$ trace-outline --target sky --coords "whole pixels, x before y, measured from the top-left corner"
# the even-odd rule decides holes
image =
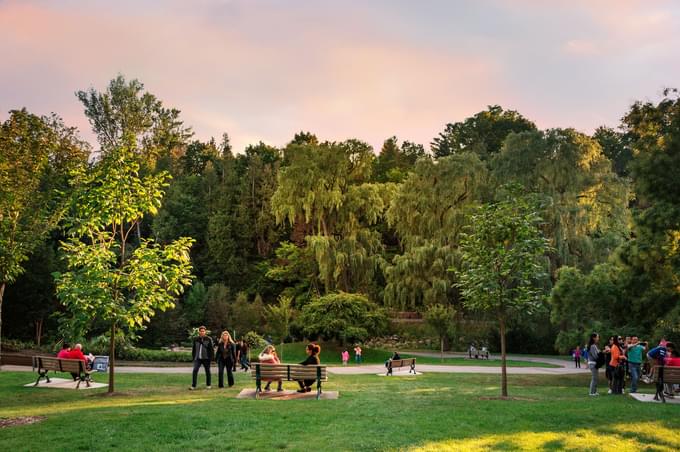
[[[0,120],[6,119],[8,110],[24,107],[36,114],[56,113],[94,144],[94,139],[75,92],[93,87],[101,91],[116,74],[138,79],[167,106],[180,109],[183,121],[202,140],[228,133],[237,152],[259,141],[282,147],[300,130],[311,131],[324,140],[363,139],[378,149],[391,136],[427,145],[450,122],[460,121],[493,104],[518,111],[542,128],[573,127],[589,134],[600,125],[616,126],[634,100],[657,100],[665,87],[680,87],[680,1],[575,0],[459,0],[355,0],[265,0],[120,1],[0,0]]]

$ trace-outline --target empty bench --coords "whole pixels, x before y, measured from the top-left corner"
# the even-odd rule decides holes
[[[386,376],[393,375],[393,369],[397,368],[410,366],[409,373],[417,374],[415,368],[416,362],[416,358],[405,358],[407,359],[388,360],[386,364],[387,370]]]
[[[34,386],[37,386],[42,378],[46,379],[47,383],[51,383],[48,373],[50,371],[65,372],[73,374],[77,381],[76,389],[78,389],[81,383],[85,382],[87,387],[90,387],[91,378],[85,362],[77,359],[65,359],[53,357],[41,356],[33,356],[33,366],[37,371],[39,375]]]
[[[328,381],[327,366],[323,365],[278,364],[262,363],[251,363],[251,375],[256,381],[256,391],[255,398],[258,399],[262,389],[262,381],[291,381],[312,380],[316,380],[316,400],[320,398],[322,391],[322,382]]]
[[[656,387],[656,393],[653,400],[660,400],[665,403],[664,385],[670,385],[672,391],[673,384],[680,384],[680,367],[654,366],[653,371],[655,377]]]

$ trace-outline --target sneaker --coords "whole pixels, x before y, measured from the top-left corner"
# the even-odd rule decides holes
[[[622,392],[620,393],[625,394],[625,389],[622,389]]]
[[[612,394],[612,390],[610,388],[607,393],[608,394]]]
[[[193,391],[194,389],[195,391],[195,387],[191,386],[190,385],[189,390]]]
[[[601,394],[597,393],[593,393],[589,394],[589,396],[598,396]]]
[[[295,392],[299,393],[303,393],[308,392],[304,389],[299,389]]]
[[[283,388],[277,388],[277,392],[283,392],[284,391]]]
[[[205,389],[211,389],[211,386],[209,385],[205,387],[207,388]]]

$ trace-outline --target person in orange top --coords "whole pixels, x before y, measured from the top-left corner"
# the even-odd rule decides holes
[[[623,394],[623,381],[625,377],[625,366],[626,358],[621,345],[622,338],[618,336],[614,336],[614,340],[611,349],[611,360],[609,364],[614,370],[612,389],[612,394]]]

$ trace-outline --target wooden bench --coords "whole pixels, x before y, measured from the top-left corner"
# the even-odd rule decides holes
[[[63,359],[54,357],[42,356],[33,356],[33,367],[38,371],[39,375],[34,386],[37,386],[42,378],[45,378],[48,384],[50,380],[48,373],[50,371],[66,372],[77,375],[77,382],[76,389],[78,389],[81,383],[84,381],[89,388],[91,380],[89,371],[87,370],[86,363],[80,360],[74,359]]]
[[[290,381],[315,380],[317,392],[316,399],[320,398],[322,390],[321,383],[328,381],[327,366],[323,365],[278,364],[262,363],[251,363],[251,375],[256,381],[256,399],[258,399],[262,389],[262,381]]]
[[[680,367],[653,366],[653,371],[656,384],[656,393],[653,400],[660,400],[665,403],[664,385],[669,385],[680,384]]]
[[[396,368],[410,366],[409,373],[417,374],[415,368],[416,362],[416,358],[408,358],[404,359],[392,360],[393,359],[388,360],[386,364],[387,370],[386,376],[393,375],[393,369]]]

